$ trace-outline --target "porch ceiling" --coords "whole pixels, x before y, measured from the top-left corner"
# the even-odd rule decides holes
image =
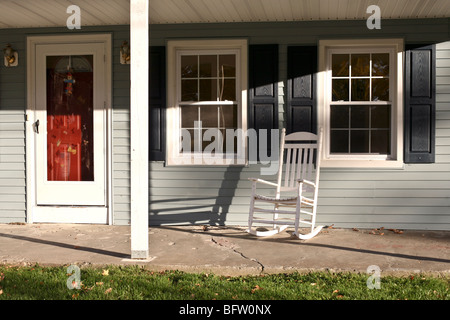
[[[450,0],[150,0],[150,24],[187,23],[253,22],[276,21],[346,20],[361,19],[366,19],[370,16],[366,12],[368,5],[378,5],[381,9],[381,18],[388,19],[441,18],[450,16]],[[72,4],[77,5],[81,8],[81,26],[110,25],[130,24],[129,0],[1,0],[0,5],[0,28],[47,27],[60,27],[66,25],[66,21],[69,16],[66,12],[67,7]]]

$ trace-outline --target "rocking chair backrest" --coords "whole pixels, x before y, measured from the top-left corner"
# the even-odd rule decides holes
[[[319,182],[321,142],[322,132],[318,135],[307,132],[297,132],[286,135],[284,128],[282,131],[280,149],[280,165],[278,173],[278,185],[277,196],[284,191],[292,191],[296,189],[298,185],[297,180],[302,179],[308,180],[315,183],[317,189]],[[283,171],[283,165],[285,166]]]

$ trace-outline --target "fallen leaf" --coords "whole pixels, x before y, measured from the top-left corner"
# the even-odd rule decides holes
[[[96,282],[96,285],[101,286],[103,285],[103,282]]]
[[[0,289],[0,295],[2,295],[3,294],[3,290]]]
[[[105,292],[103,293],[108,294],[112,291],[112,288],[107,288],[109,289],[105,290]]]
[[[355,228],[351,229],[354,231],[359,231],[359,229]]]
[[[251,293],[254,293],[255,291],[263,289],[258,285],[256,285],[251,291]]]
[[[340,291],[338,290],[334,290],[333,293],[338,293]]]
[[[109,270],[103,270],[102,273],[103,276],[108,276],[109,274]]]
[[[388,230],[393,232],[397,234],[403,234],[403,231],[402,230],[394,229],[388,229]]]

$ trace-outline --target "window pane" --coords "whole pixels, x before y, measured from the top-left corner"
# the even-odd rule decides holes
[[[351,106],[351,128],[369,128],[369,107],[367,106]]]
[[[238,120],[237,113],[237,105],[233,105],[231,106],[219,106],[219,115],[220,121],[219,126],[222,128],[226,128],[237,129]]]
[[[372,79],[372,101],[389,101],[389,80],[388,78],[385,78],[381,79]]]
[[[181,124],[182,128],[194,128],[194,121],[198,121],[199,117],[198,115],[199,107],[197,106],[182,106],[181,109]]]
[[[388,130],[376,130],[371,132],[371,151],[372,153],[385,154],[390,154],[390,131]]]
[[[236,101],[236,81],[233,79],[226,79],[224,80],[220,80],[219,79],[220,83],[219,85],[221,92],[219,97],[220,101]],[[223,81],[223,85],[222,82],[222,81]]]
[[[369,151],[369,131],[367,130],[352,130],[351,133],[350,144],[351,142],[351,153],[368,153]]]
[[[217,99],[217,79],[201,79],[200,82],[200,101],[216,101]]]
[[[352,77],[359,76],[370,76],[370,54],[352,54],[351,61]]]
[[[372,54],[372,75],[375,76],[389,76],[389,54],[385,53],[386,54]]]
[[[199,75],[201,78],[205,78],[217,77],[217,56],[215,55],[202,55],[199,57],[200,63],[200,71]]]
[[[198,80],[182,80],[181,97],[181,101],[198,101]]]
[[[222,153],[223,151],[223,137],[221,136],[222,132],[221,131],[217,129],[206,129],[206,130],[202,130],[202,151],[205,151],[205,148],[209,146],[208,151],[212,154],[218,153]],[[206,132],[208,130],[207,134]]]
[[[223,143],[223,151],[227,153],[236,153],[238,152],[237,148],[238,144],[238,140],[237,136],[233,135],[229,135],[227,138],[227,135],[226,130],[221,130],[221,131],[223,135],[224,142]],[[230,140],[227,139],[230,138]]]
[[[332,55],[332,76],[335,77],[342,77],[349,76],[349,55],[347,54],[336,54]]]
[[[198,77],[198,56],[182,56],[181,59],[181,77],[184,78],[194,78]]]
[[[331,128],[349,128],[349,106],[331,106],[331,118],[330,120],[331,124]]]
[[[203,124],[201,124],[203,128],[217,128],[218,126],[218,107],[216,106],[201,106],[200,111],[200,119],[202,123]]]
[[[372,106],[371,109],[371,127],[374,128],[390,128],[390,106]]]
[[[369,101],[369,94],[370,90],[369,88],[370,80],[368,79],[352,79],[351,100],[354,101]]]
[[[47,148],[46,152],[47,158],[47,181],[94,181],[94,103],[93,99],[94,93],[94,62],[92,54],[83,56],[50,56],[46,57],[46,65],[47,75],[46,79],[47,91],[47,102],[46,106],[47,116]],[[66,69],[70,59],[73,63],[70,72]]]
[[[220,69],[219,71],[220,77],[224,76],[225,77],[236,77],[236,56],[234,55],[220,55],[219,58],[219,65]]]
[[[349,131],[345,130],[331,130],[331,136],[330,134],[331,142],[330,152],[333,153],[348,153],[349,151]]]
[[[349,80],[345,79],[333,79],[332,82],[332,100],[335,101],[340,101],[340,100],[344,101],[348,101],[349,99]]]

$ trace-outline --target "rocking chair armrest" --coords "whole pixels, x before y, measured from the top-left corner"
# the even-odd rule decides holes
[[[261,183],[277,187],[278,185],[278,184],[264,180],[257,178],[249,178],[249,180],[255,183]]]
[[[299,183],[303,183],[311,186],[315,188],[316,188],[316,184],[308,180],[300,179],[296,181]]]

